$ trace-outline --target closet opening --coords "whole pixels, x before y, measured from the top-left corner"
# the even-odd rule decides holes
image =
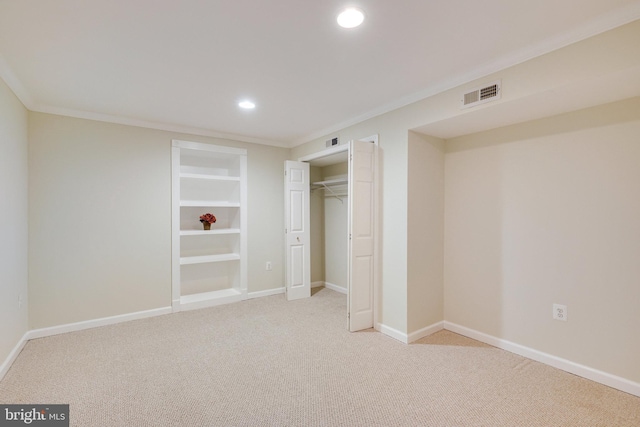
[[[309,161],[310,167],[310,217],[311,237],[310,241],[311,271],[311,296],[323,287],[347,295],[348,289],[348,225],[349,211],[348,176],[348,150]]]
[[[348,330],[355,331],[375,327],[377,319],[377,284],[380,273],[377,252],[378,218],[377,135],[359,140],[351,140],[348,144],[337,146],[300,158],[296,161],[285,161],[285,225],[286,255],[285,291],[288,301],[311,296],[311,287],[323,287],[346,294]]]

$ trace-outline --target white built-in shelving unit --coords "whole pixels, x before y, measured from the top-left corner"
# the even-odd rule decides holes
[[[247,157],[246,150],[242,149],[186,141],[172,140],[172,305],[174,311],[199,308],[238,301],[247,298],[246,273],[247,269],[246,218],[247,194],[246,173]],[[204,229],[198,218],[204,213],[212,213],[217,219],[209,231]]]

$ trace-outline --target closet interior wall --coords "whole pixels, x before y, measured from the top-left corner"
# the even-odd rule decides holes
[[[324,286],[347,294],[348,272],[348,239],[348,203],[347,184],[332,186],[327,189],[318,188],[312,186],[310,206],[311,210],[311,278],[312,286]],[[348,162],[343,162],[322,167],[310,166],[311,183],[339,178],[346,178],[348,174]]]

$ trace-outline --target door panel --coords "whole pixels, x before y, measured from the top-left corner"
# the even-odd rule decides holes
[[[373,219],[372,212],[364,212],[365,207],[373,206],[373,182],[368,182],[358,181],[354,183],[354,202],[358,207],[356,212],[360,214],[357,219],[353,224],[353,232],[357,237],[356,241],[360,241],[364,238],[373,239]]]
[[[360,286],[358,287],[353,287],[353,308],[356,313],[362,313],[372,310],[372,302],[373,300],[371,292],[372,290],[367,286]],[[372,283],[373,279],[373,256],[363,256],[361,257],[357,257],[353,262],[354,274],[364,283]]]
[[[290,247],[291,265],[291,288],[295,288],[299,287],[304,286],[304,275],[305,267],[303,263],[304,261],[304,246],[297,246],[293,245]]]
[[[286,294],[288,300],[310,297],[310,201],[309,164],[303,162],[285,161],[285,226],[286,252],[285,256],[286,270]]]
[[[297,233],[304,232],[304,219],[305,207],[303,206],[304,200],[304,191],[291,190],[289,194],[290,194],[290,232]]]

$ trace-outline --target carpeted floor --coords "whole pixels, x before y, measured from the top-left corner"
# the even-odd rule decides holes
[[[346,331],[346,296],[323,288],[309,299],[287,302],[282,295],[250,300],[239,303],[141,320],[29,341],[0,385],[0,403],[70,403],[71,426],[494,426],[640,426],[640,398],[598,384],[444,330],[408,346],[371,330],[352,334]]]

